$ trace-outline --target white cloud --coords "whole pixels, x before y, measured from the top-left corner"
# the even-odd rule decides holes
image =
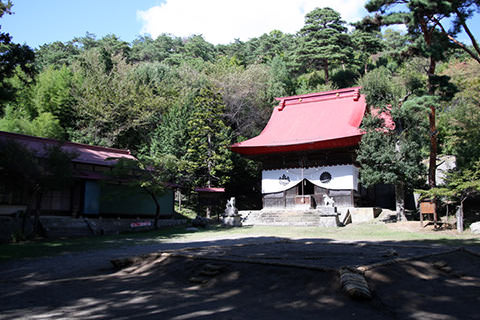
[[[161,5],[153,7],[145,11],[137,11],[137,17],[143,21],[142,34],[149,34],[154,38],[163,33],[168,33],[176,36],[187,37],[194,34],[202,34],[207,41],[216,44],[226,44],[232,42],[237,38],[243,41],[256,37],[276,29],[286,33],[296,33],[304,24],[304,15],[317,7],[330,7],[339,12],[344,20],[351,22],[357,21],[366,14],[364,7],[366,0],[243,0],[239,1],[229,0],[166,0]]]

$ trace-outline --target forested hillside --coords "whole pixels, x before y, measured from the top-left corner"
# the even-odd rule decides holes
[[[194,185],[206,184],[210,178],[213,185],[252,189],[250,179],[257,180],[258,165],[233,155],[227,148],[230,144],[257,135],[268,121],[276,97],[315,92],[364,84],[369,81],[364,75],[377,74],[376,79],[386,79],[398,89],[395,99],[413,100],[426,107],[421,115],[411,130],[418,130],[416,149],[428,159],[430,136],[438,137],[438,153],[458,155],[460,166],[468,167],[480,158],[480,97],[480,63],[478,46],[468,26],[468,20],[479,7],[478,1],[391,1],[371,0],[366,5],[372,15],[352,26],[343,21],[341,15],[330,8],[320,8],[306,14],[304,27],[296,34],[287,34],[275,30],[244,42],[233,39],[229,45],[213,45],[197,34],[184,39],[166,33],[155,39],[143,35],[130,44],[112,34],[98,39],[91,33],[68,41],[45,44],[35,50],[13,43],[5,29],[0,38],[0,130],[97,145],[131,149],[134,154],[155,157],[171,154],[190,163],[184,175]],[[458,41],[459,31],[466,31],[474,45],[465,45]],[[403,13],[395,12],[390,6],[392,2],[407,3]],[[0,15],[9,14],[13,8],[2,0]],[[437,117],[429,122],[431,108],[435,109]],[[405,24],[407,29],[389,28],[395,24]],[[433,120],[437,127],[432,134],[428,130]],[[446,16],[451,17],[449,25],[439,21]],[[375,103],[393,103],[379,99]]]

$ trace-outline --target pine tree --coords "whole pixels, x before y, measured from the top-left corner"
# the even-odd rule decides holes
[[[325,74],[325,82],[329,83],[329,71],[330,65],[342,64],[343,65],[349,61],[353,55],[350,43],[351,41],[345,26],[345,21],[342,20],[340,14],[331,8],[317,8],[305,15],[305,24],[299,33],[299,46],[295,54],[295,59],[297,64],[307,71],[311,71],[323,69]]]
[[[429,65],[425,72],[428,77],[427,89],[430,96],[435,95],[439,78],[436,74],[436,67],[438,62],[444,60],[448,48],[456,45],[465,50],[466,46],[463,45],[455,38],[462,28],[471,35],[465,21],[473,14],[473,9],[478,9],[478,1],[465,0],[459,1],[415,0],[370,0],[366,5],[367,10],[375,15],[363,19],[363,24],[379,26],[403,24],[407,27],[411,42],[410,51],[416,55],[420,55],[429,59]],[[430,113],[428,114],[430,130],[430,147],[429,174],[428,178],[430,187],[436,187],[437,130],[436,125],[436,105],[429,105]],[[453,27],[448,33],[442,24],[445,18],[453,17]],[[475,38],[470,37],[475,48],[477,48]],[[468,52],[475,58],[475,54],[469,50]]]
[[[428,104],[433,97],[418,97],[410,98],[402,92],[402,86],[395,81],[387,69],[381,68],[368,73],[362,81],[363,91],[366,95],[367,103],[371,112],[365,117],[362,123],[362,127],[366,132],[362,138],[356,159],[361,165],[360,175],[362,184],[367,187],[379,183],[391,184],[395,185],[397,217],[400,221],[405,219],[404,205],[405,189],[411,189],[421,183],[421,179],[424,174],[424,168],[421,162],[423,158],[421,150],[426,139],[426,132],[427,128],[425,115],[428,111]],[[394,126],[390,125],[384,120],[390,116]]]

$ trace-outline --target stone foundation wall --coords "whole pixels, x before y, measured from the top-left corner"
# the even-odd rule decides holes
[[[50,239],[84,237],[95,235],[107,235],[118,234],[124,232],[130,232],[150,230],[154,228],[154,219],[100,219],[78,218],[51,216],[41,216],[40,219],[41,226],[45,236]],[[13,217],[0,216],[0,242],[10,242],[21,229],[21,219]],[[185,219],[162,219],[158,221],[159,227],[167,227],[181,225],[188,223]],[[31,216],[27,221],[26,228],[26,234],[32,232],[32,225],[33,219]]]

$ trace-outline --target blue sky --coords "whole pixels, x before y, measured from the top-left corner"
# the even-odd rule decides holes
[[[345,19],[352,20],[362,15],[364,0],[245,0],[239,1],[225,0],[75,0],[12,0],[14,14],[4,16],[0,21],[3,31],[10,33],[15,43],[25,43],[33,48],[43,44],[58,41],[65,42],[90,32],[100,38],[108,34],[115,34],[125,41],[130,42],[141,34],[149,34],[154,37],[163,32],[185,37],[194,34],[202,34],[206,40],[216,44],[233,42],[235,38],[246,40],[276,29],[291,33],[298,31],[303,26],[304,14],[319,6],[330,6],[341,12]]]
[[[137,10],[146,10],[160,3],[160,1],[154,0],[131,1],[125,0],[13,0],[13,15],[4,15],[0,21],[2,31],[10,33],[15,43],[25,43],[34,48],[42,44],[57,41],[67,42],[75,37],[85,35],[87,31],[95,34],[98,38],[113,33],[117,35],[123,40],[130,42],[136,38],[142,27],[142,22],[137,17]]]
[[[349,22],[355,22],[367,14],[364,8],[365,0],[200,0],[12,0],[14,15],[4,15],[0,22],[3,32],[8,32],[16,43],[25,43],[33,48],[56,41],[65,42],[84,35],[88,32],[95,34],[98,39],[109,34],[114,34],[124,41],[131,42],[140,35],[148,34],[155,38],[162,33],[169,33],[178,36],[185,37],[195,34],[202,34],[207,41],[215,44],[232,42],[237,38],[244,41],[275,29],[288,33],[295,33],[303,26],[305,14],[317,7],[330,7],[341,13],[343,19]],[[480,39],[480,17],[478,13],[469,23],[472,32]]]

